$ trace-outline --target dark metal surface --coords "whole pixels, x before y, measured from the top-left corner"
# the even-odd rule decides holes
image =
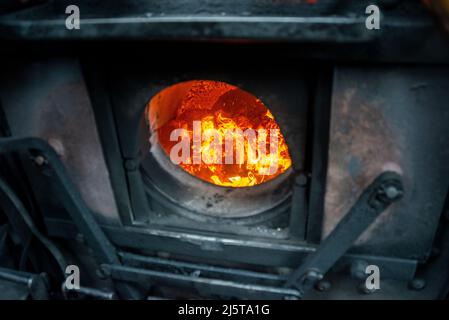
[[[125,281],[136,282],[140,284],[145,284],[148,286],[153,284],[164,285],[187,288],[192,290],[202,296],[211,297],[222,297],[245,299],[292,299],[299,298],[299,294],[296,290],[279,287],[274,287],[248,283],[240,281],[237,282],[219,279],[193,276],[156,271],[152,270],[135,268],[126,266],[110,265],[102,265],[103,269],[114,279]]]
[[[57,247],[43,234],[38,229],[35,225],[32,218],[16,194],[2,178],[0,178],[0,192],[2,201],[1,206],[6,215],[11,223],[23,223],[27,228],[26,232],[31,234],[37,238],[49,251],[57,263],[61,273],[63,274],[67,265],[66,260]],[[30,240],[29,236],[23,238],[22,234],[22,243],[26,243]],[[0,138],[0,153],[2,153],[1,146],[2,142]],[[19,222],[18,219],[24,219]]]
[[[9,281],[4,280],[0,280],[0,300],[25,300],[29,298],[29,293],[28,289],[24,286],[20,284]]]
[[[308,242],[317,243],[321,240],[321,232],[324,213],[324,200],[326,185],[326,179],[328,164],[329,135],[330,127],[331,99],[333,73],[334,73],[333,67],[329,65],[321,65],[318,69],[316,75],[317,79],[313,91],[312,103],[309,120],[309,126],[313,128],[310,133],[311,137],[308,147],[308,149],[311,154],[306,165],[310,174],[310,188],[308,202],[308,211],[309,213],[306,225],[306,238]]]
[[[174,284],[184,286],[197,288],[203,294],[215,294],[241,298],[245,297],[272,298],[300,297],[303,294],[292,290],[263,286],[259,284],[243,284],[240,278],[238,282],[223,280],[223,276],[218,279],[204,278],[200,278],[150,270],[140,270],[135,268],[120,266],[118,261],[113,265],[104,265],[103,267],[106,273],[111,275],[111,277],[118,280],[139,282],[142,281],[150,281],[151,284],[156,283]],[[34,139],[19,140],[15,139],[3,139],[0,150],[4,152],[15,150],[11,145],[11,141],[16,143],[13,145],[19,145],[18,149],[40,151],[41,155],[55,167],[54,161],[55,152],[50,148],[42,140]],[[205,272],[221,272],[223,275],[223,269],[217,268],[206,268]],[[246,277],[258,277],[257,273],[244,272]],[[146,259],[146,263],[161,263],[161,261]],[[192,265],[185,264],[180,267],[194,269],[196,267]],[[83,216],[77,217],[72,217],[75,221],[83,218]],[[365,219],[361,223],[369,223],[371,219]],[[82,223],[80,229],[86,232],[85,227]],[[94,241],[102,240],[101,239],[95,240],[98,234],[94,234]],[[370,194],[369,201],[373,200],[372,195]],[[389,195],[388,187],[385,195]],[[97,250],[102,248],[94,245]],[[103,256],[102,259],[108,259],[108,257]],[[348,215],[349,220],[352,215]],[[127,257],[122,255],[122,259]],[[22,141],[22,144],[17,143]],[[201,267],[197,269],[201,270]]]
[[[251,39],[301,41],[363,42],[373,38],[375,34],[366,32],[364,25],[364,11],[360,10],[360,15],[323,16],[319,14],[337,7],[333,1],[324,1],[314,6],[295,1],[291,3],[266,0],[251,1],[206,1],[200,0],[188,1],[184,0],[170,1],[139,1],[133,0],[121,5],[116,3],[109,6],[107,11],[97,2],[84,2],[80,4],[81,18],[81,28],[76,32],[71,32],[65,28],[65,7],[72,2],[61,1],[44,4],[23,12],[9,14],[0,19],[0,30],[5,37],[28,39],[103,39],[124,37],[131,39]]]
[[[190,260],[194,257],[198,262],[219,264],[224,263],[240,264],[260,267],[265,266],[277,268],[296,268],[307,255],[316,251],[317,246],[304,243],[292,243],[285,241],[281,243],[259,239],[252,239],[227,236],[218,237],[212,234],[208,235],[200,235],[187,232],[167,229],[161,230],[156,230],[131,227],[119,228],[103,226],[104,230],[113,243],[119,247],[131,248],[137,250],[143,254],[152,255],[156,252],[162,252],[165,256],[182,258]],[[348,273],[350,266],[354,260],[362,260],[379,266],[385,278],[405,279],[409,280],[414,276],[417,263],[413,260],[369,255],[353,254],[345,254],[335,267],[336,271]],[[46,219],[46,224],[52,236],[70,239],[76,235],[76,230],[73,223],[58,220]]]
[[[274,286],[278,286],[286,280],[286,277],[281,275],[258,272],[247,270],[232,268],[228,268],[204,264],[178,261],[140,255],[123,252],[120,252],[119,255],[123,264],[133,267],[151,269],[157,271],[172,272],[170,273],[189,275],[194,277],[197,276],[247,283],[256,283],[260,285]]]
[[[387,207],[401,198],[404,192],[401,178],[397,173],[391,172],[384,172],[375,179],[363,192],[357,201],[328,237],[320,245],[314,253],[309,255],[293,274],[287,280],[286,287],[291,287],[296,288],[302,296],[305,291],[310,289],[316,283],[324,277],[324,275],[353,244],[357,239],[374,221]]]
[[[46,276],[45,274],[35,274],[13,270],[13,269],[0,268],[0,280],[4,280],[23,286],[27,291],[31,298],[35,300],[45,300],[49,298],[49,289],[47,285]]]
[[[57,185],[58,194],[56,195],[65,206],[72,219],[76,224],[79,230],[83,232],[88,242],[103,261],[111,263],[119,263],[115,250],[98,225],[91,212],[85,205],[83,201],[66,172],[64,167],[54,149],[50,147],[48,143],[38,138],[2,138],[0,141],[0,152],[1,154],[17,151],[33,151],[42,156],[46,164],[50,165],[54,174],[52,182]]]
[[[146,269],[141,269],[133,267],[102,265],[105,274],[119,280],[140,282],[146,281],[153,285],[161,283],[171,285],[185,286],[196,289],[201,294],[223,296],[237,298],[256,298],[260,299],[289,298],[302,298],[306,292],[317,282],[322,279],[324,275],[351,246],[361,234],[389,205],[402,197],[404,191],[400,176],[392,172],[385,172],[378,177],[363,193],[350,211],[323,243],[301,263],[300,267],[288,277],[284,287],[288,288],[293,287],[298,291],[274,287],[260,286],[261,282],[283,281],[282,277],[241,270],[228,270],[218,267],[212,267],[204,265],[196,265],[191,263],[171,262],[165,260],[122,253],[121,257],[123,262],[145,265]],[[242,283],[244,279],[258,281],[254,284]],[[238,278],[238,282],[226,280],[229,276]],[[154,269],[155,265],[161,272]],[[218,278],[210,278],[211,275]]]
[[[94,107],[92,109],[95,114],[97,131],[102,142],[102,148],[107,166],[111,183],[111,187],[113,191],[121,223],[127,225],[131,224],[133,219],[142,220],[133,209],[127,188],[119,187],[127,184],[125,169],[121,161],[117,161],[121,156],[121,151],[117,134],[115,134],[116,130],[115,117],[113,113],[110,99],[106,82],[105,75],[96,69],[97,61],[88,60],[82,63],[83,72],[89,97]]]
[[[71,1],[46,1],[41,5],[32,6],[22,11],[18,10],[0,16],[0,38],[7,40],[63,40],[163,40],[212,41],[263,42],[271,41],[308,44],[294,50],[296,55],[317,58],[414,62],[418,61],[428,63],[449,62],[449,45],[443,32],[438,28],[432,16],[419,1],[398,1],[396,5],[383,6],[381,1],[377,1],[382,9],[381,30],[367,30],[365,26],[365,8],[374,1],[321,0],[312,5],[300,0],[285,0],[277,1],[267,0],[225,1],[215,0],[211,1],[163,0],[153,1],[133,0],[131,1],[109,3],[106,9],[100,2],[83,1],[79,4],[81,15],[81,28],[77,30],[68,30],[65,26],[65,8]],[[115,51],[120,47],[126,51],[131,47],[129,42],[124,46],[113,46]],[[12,49],[5,46],[3,50]]]
[[[425,260],[428,258],[438,222],[442,211],[449,184],[449,146],[447,142],[449,135],[449,114],[447,105],[449,86],[448,69],[444,67],[398,67],[390,66],[366,67],[342,66],[336,68],[333,86],[328,168],[322,236],[328,235],[352,205],[362,191],[381,171],[392,170],[401,173],[407,192],[402,201],[382,214],[377,221],[356,242],[352,252]]]
[[[449,116],[445,103],[449,86],[446,67],[414,67],[403,63],[448,64],[449,46],[447,39],[418,1],[398,1],[382,7],[381,31],[368,31],[365,27],[365,7],[373,1],[319,1],[312,6],[301,0],[192,1],[182,0],[131,0],[126,3],[114,2],[105,7],[99,2],[80,2],[81,30],[65,29],[65,6],[72,1],[41,1],[42,5],[31,3],[24,11],[19,4],[0,12],[0,53],[7,53],[4,65],[12,65],[3,77],[2,101],[8,101],[8,110],[0,119],[17,115],[16,128],[27,127],[33,115],[27,111],[52,106],[50,117],[38,118],[44,121],[55,119],[59,131],[78,138],[58,116],[58,105],[70,106],[64,100],[71,101],[74,108],[80,103],[71,97],[87,98],[87,93],[72,85],[46,96],[41,105],[30,103],[52,88],[49,84],[60,69],[41,62],[40,68],[24,66],[20,72],[31,75],[35,86],[27,86],[16,76],[18,68],[9,58],[19,54],[27,60],[31,51],[85,57],[92,54],[83,71],[87,78],[92,105],[83,103],[94,110],[120,213],[112,215],[115,224],[99,222],[81,197],[96,198],[87,190],[77,190],[58,159],[67,149],[56,140],[51,144],[57,152],[41,141],[33,139],[8,139],[0,142],[0,152],[20,151],[31,154],[37,175],[31,176],[33,181],[48,180],[50,188],[41,188],[63,205],[54,210],[50,205],[42,208],[47,235],[72,240],[81,232],[103,264],[104,273],[113,279],[142,285],[150,290],[153,284],[187,288],[207,297],[271,298],[302,297],[304,288],[296,282],[305,275],[312,276],[312,284],[331,267],[333,272],[318,287],[319,294],[336,298],[370,296],[356,291],[349,274],[355,275],[367,264],[377,264],[381,271],[386,297],[435,297],[437,292],[447,295],[442,275],[447,274],[447,257],[436,272],[422,272],[421,267],[434,266],[435,235],[449,180],[448,126]],[[288,116],[280,120],[281,127],[287,130],[287,142],[294,147],[294,180],[291,211],[286,206],[282,220],[272,220],[261,228],[261,220],[222,225],[181,217],[176,206],[170,206],[164,197],[147,196],[139,165],[144,156],[139,141],[148,137],[142,129],[142,110],[152,95],[166,86],[193,77],[214,78],[257,90],[262,99],[277,108],[290,98]],[[348,210],[374,177],[386,170],[400,171],[407,191],[403,201],[381,214],[362,236],[357,237],[381,212],[371,212],[360,220],[353,217],[364,212],[359,208]],[[83,287],[84,295],[110,299],[114,294]],[[371,64],[336,67],[334,82],[330,78],[333,66],[342,61],[363,61]],[[121,297],[141,297],[127,287],[117,286]],[[287,284],[300,289],[281,288],[288,274],[299,265]],[[51,66],[50,82],[41,80],[45,66]],[[398,67],[371,65],[375,62],[401,62]],[[76,157],[88,168],[94,168],[90,158]],[[13,194],[6,181],[0,180],[4,194]],[[324,69],[318,67],[318,60],[331,59]],[[0,242],[8,227],[0,225]],[[95,75],[100,60],[105,72]],[[114,246],[130,249],[137,254],[120,251]],[[300,62],[305,68],[295,68],[303,57],[313,59]],[[97,187],[106,186],[107,180],[97,180]],[[398,279],[411,280],[407,289]],[[24,283],[30,278],[9,278]],[[34,40],[50,40],[47,46]],[[17,102],[30,107],[16,109]],[[385,192],[394,198],[395,191],[390,189]],[[279,62],[279,72],[270,73]],[[85,40],[100,40],[106,40],[97,44]],[[64,69],[76,73],[77,67]],[[175,44],[166,40],[183,40]],[[68,208],[69,218],[62,210]]]
[[[29,152],[36,158],[41,157],[41,165],[50,166],[53,188],[59,191],[56,196],[67,211],[80,232],[84,235],[88,244],[92,247],[96,256],[104,263],[120,264],[115,248],[109,241],[95,219],[92,213],[87,207],[73,184],[56,152],[48,143],[41,139],[37,138],[2,138],[0,141],[0,153],[3,154],[13,152]],[[117,287],[121,292],[122,296],[126,298],[139,298],[139,293],[125,284],[118,283]]]

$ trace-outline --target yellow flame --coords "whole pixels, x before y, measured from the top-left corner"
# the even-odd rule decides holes
[[[195,165],[191,153],[188,160],[180,164],[182,168],[194,176],[217,185],[229,187],[244,187],[257,185],[274,178],[291,167],[291,160],[287,145],[278,125],[272,114],[261,101],[252,95],[234,86],[220,82],[200,80],[196,82],[185,96],[178,110],[176,117],[158,129],[159,142],[168,155],[175,142],[169,140],[171,130],[178,128],[184,128],[189,135],[191,152],[196,149],[193,140],[193,121],[201,121],[201,130],[202,134],[215,130],[219,133],[217,142],[215,136],[206,134],[206,138],[202,139],[200,149],[201,156],[211,160],[212,164],[201,163]],[[258,143],[265,143],[266,153],[261,153],[251,149],[248,137],[242,138],[241,133],[248,129],[252,129],[259,133],[256,138]],[[233,141],[232,150],[234,162],[230,164],[226,164],[226,139]],[[277,138],[277,152],[271,152],[268,132],[276,132]],[[277,168],[276,172],[268,175],[260,173],[275,164]],[[256,161],[250,161],[247,156],[251,151],[256,152]],[[214,146],[215,142],[224,146],[220,154]],[[265,129],[265,134],[260,134],[258,130]]]

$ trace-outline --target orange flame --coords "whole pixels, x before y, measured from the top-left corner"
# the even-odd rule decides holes
[[[222,82],[203,80],[193,81],[191,86],[180,100],[175,117],[157,129],[159,142],[169,156],[173,147],[179,141],[170,141],[170,134],[176,129],[184,129],[190,142],[190,156],[180,164],[183,169],[196,177],[220,186],[233,187],[240,187],[253,186],[272,179],[288,169],[291,165],[291,160],[286,142],[272,114],[262,102],[254,96],[234,86]],[[218,143],[223,146],[220,153],[214,146],[217,136],[203,136],[200,145],[200,150],[194,150],[199,145],[194,143],[194,121],[200,121],[202,134],[212,129],[218,132]],[[257,142],[265,145],[265,153],[253,150],[249,142],[249,138],[241,139],[241,133],[248,129],[253,129],[258,133]],[[277,149],[273,151],[270,147],[270,142],[268,138],[268,131],[276,134]],[[216,161],[206,161],[196,162],[192,155],[196,152],[202,156]],[[277,170],[271,174],[266,174],[266,169],[271,167],[275,163]],[[255,161],[250,161],[248,155],[252,152],[256,152]],[[230,156],[235,160],[231,163],[226,160],[226,156]],[[227,143],[231,143],[229,150]]]

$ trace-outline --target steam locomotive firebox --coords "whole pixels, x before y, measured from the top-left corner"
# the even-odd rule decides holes
[[[182,228],[187,227],[216,233],[249,235],[282,239],[288,237],[291,217],[291,200],[293,192],[295,171],[305,171],[305,164],[308,112],[308,85],[305,79],[307,68],[299,66],[297,72],[286,71],[281,65],[266,73],[261,73],[256,66],[238,67],[231,72],[222,70],[202,72],[190,71],[176,73],[165,70],[146,72],[144,67],[134,88],[141,88],[139,92],[135,90],[113,90],[116,94],[113,98],[139,107],[133,117],[136,122],[121,121],[125,134],[133,131],[127,128],[139,128],[140,134],[133,133],[125,138],[140,142],[129,152],[141,165],[141,185],[145,190],[146,200],[140,204],[148,207],[147,215],[136,219],[149,224],[167,224]],[[118,119],[125,119],[129,111],[120,103]],[[131,77],[127,74],[122,76],[129,82]],[[123,84],[119,82],[114,85],[123,89]],[[207,80],[190,80],[203,78],[207,73]],[[298,80],[293,84],[289,83],[292,78]]]
[[[115,3],[106,16],[96,1],[81,8],[81,28],[68,30],[58,12],[63,16],[65,7],[58,1],[36,6],[31,1],[27,10],[0,9],[0,39],[9,45],[0,47],[0,156],[0,281],[16,281],[27,296],[68,298],[82,295],[61,286],[66,266],[73,260],[87,276],[80,293],[98,298],[237,298],[241,299],[362,298],[432,298],[447,294],[448,232],[447,224],[449,167],[448,127],[449,42],[425,7],[420,1],[379,1],[383,22],[380,30],[367,30],[364,3],[333,1],[237,1],[232,6],[221,1],[193,0],[206,9],[191,15],[175,1],[135,1],[124,7]],[[380,269],[383,290],[371,291],[358,288],[370,266]],[[30,280],[41,290],[31,291]],[[35,39],[49,40],[37,46]]]

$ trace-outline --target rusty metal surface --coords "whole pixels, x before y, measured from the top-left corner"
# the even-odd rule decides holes
[[[328,235],[355,201],[363,189],[376,175],[385,170],[395,171],[403,175],[405,186],[405,198],[380,216],[372,227],[357,240],[358,249],[368,253],[392,255],[403,257],[424,259],[429,251],[438,219],[442,209],[449,179],[449,147],[447,143],[449,135],[449,112],[447,108],[449,81],[447,74],[448,70],[433,68],[350,68],[342,67],[336,69],[332,100],[329,160],[325,201],[325,214],[323,224],[323,239]]]
[[[2,101],[13,135],[21,137],[26,136],[33,136],[45,139],[52,145],[66,166],[77,187],[91,210],[95,212],[102,223],[111,224],[119,223],[118,214],[98,136],[96,130],[94,116],[78,64],[75,60],[63,59],[59,59],[51,61],[29,62],[22,61],[8,62],[9,67],[4,66],[0,81],[1,85],[0,94]]]

